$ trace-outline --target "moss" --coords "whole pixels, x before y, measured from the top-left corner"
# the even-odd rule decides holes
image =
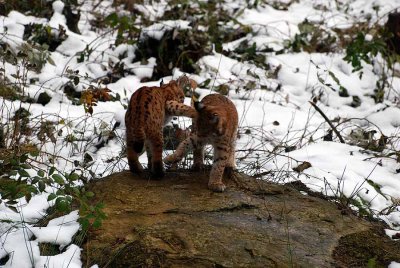
[[[388,238],[381,227],[376,227],[369,230],[362,232],[351,234],[343,237],[339,240],[339,244],[333,252],[333,257],[336,261],[339,267],[369,267],[368,264],[374,263],[376,267],[387,267],[393,261],[400,262],[400,244]]]

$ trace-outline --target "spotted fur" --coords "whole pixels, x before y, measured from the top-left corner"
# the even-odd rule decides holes
[[[223,174],[226,167],[231,170],[235,168],[235,146],[237,134],[238,122],[238,116],[236,108],[232,101],[225,97],[219,94],[211,94],[203,98],[201,102],[196,102],[194,106],[198,113],[193,120],[193,130],[189,137],[184,140],[178,147],[174,154],[168,156],[163,160],[167,164],[174,164],[182,160],[182,159],[190,147],[193,147],[194,160],[193,169],[199,169],[203,167],[204,153],[203,151],[206,144],[211,144],[214,149],[214,161],[210,175],[208,186],[212,191],[222,192],[226,188],[222,181]]]
[[[165,173],[162,161],[163,139],[162,128],[170,120],[172,116],[183,116],[194,117],[196,114],[192,107],[183,104],[184,98],[184,89],[191,87],[194,89],[197,85],[195,81],[185,76],[182,76],[176,80],[173,80],[167,84],[163,84],[158,87],[141,87],[132,95],[129,103],[125,117],[126,129],[127,153],[128,162],[131,172],[139,174],[143,172],[143,168],[138,159],[139,154],[143,151],[144,146],[148,157],[148,167],[151,172],[153,178],[159,178],[163,177]]]

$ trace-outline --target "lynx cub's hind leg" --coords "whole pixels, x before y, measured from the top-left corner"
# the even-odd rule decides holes
[[[235,142],[232,142],[229,148],[228,155],[228,159],[227,164],[224,171],[228,177],[228,178],[232,178],[233,174],[234,175],[233,173],[236,167],[235,158],[235,149],[234,151],[235,146]]]
[[[138,154],[134,149],[134,148],[133,144],[128,141],[127,148],[127,155],[129,167],[131,171],[132,172],[138,174],[139,174],[143,172],[143,168],[138,159]]]
[[[149,138],[150,148],[152,152],[151,157],[151,177],[155,179],[159,179],[165,176],[165,173],[162,160],[163,142],[162,132],[151,135]]]
[[[152,153],[151,144],[150,146],[149,141],[147,141],[145,142],[145,146],[148,162],[148,170],[152,171]]]

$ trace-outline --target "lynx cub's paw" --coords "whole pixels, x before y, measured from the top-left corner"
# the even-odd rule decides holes
[[[226,186],[222,183],[209,183],[208,186],[209,189],[215,192],[224,192],[226,188]]]

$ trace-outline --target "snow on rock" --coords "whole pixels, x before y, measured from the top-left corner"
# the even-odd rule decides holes
[[[148,78],[152,77],[153,72],[154,68],[156,65],[156,59],[152,57],[147,60],[148,61],[147,64],[142,64],[139,62],[133,63],[135,64],[130,65],[131,68],[134,73],[139,79]]]
[[[186,29],[190,29],[191,27],[189,26],[190,22],[188,21],[181,20],[177,20],[171,21],[173,20],[169,20],[167,21],[163,21],[159,23],[156,23],[148,27],[142,29],[142,36],[146,36],[159,40],[163,37],[164,33],[168,30],[176,29],[181,30]]]

